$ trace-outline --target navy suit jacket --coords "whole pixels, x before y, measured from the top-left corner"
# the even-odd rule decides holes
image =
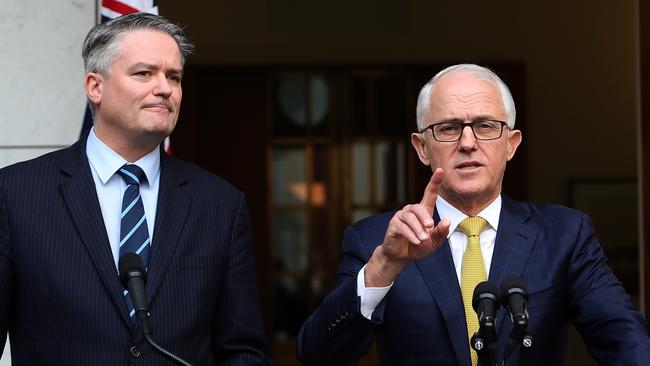
[[[559,206],[537,205],[515,201],[504,196],[488,281],[499,286],[504,278],[513,276],[521,278],[527,286],[530,294],[528,303],[529,321],[528,329],[534,337],[534,344],[531,350],[515,352],[508,360],[508,365],[562,365],[566,350],[566,331],[569,323],[573,323],[581,334],[592,357],[602,365],[650,365],[650,342],[640,313],[631,305],[629,297],[606,263],[606,258],[595,236],[589,219],[580,212]],[[343,259],[337,274],[335,288],[323,301],[303,326],[299,334],[297,350],[299,359],[309,365],[353,365],[366,353],[374,338],[383,365],[471,365],[462,298],[449,246],[446,242],[430,256],[409,265],[399,274],[390,290],[368,320],[360,314],[356,285],[356,274],[368,260],[375,247],[382,242],[392,212],[363,219],[346,230],[343,246]],[[512,329],[512,323],[501,306],[496,319],[501,354]]]
[[[86,137],[70,147],[0,170],[0,335],[0,344],[4,345],[8,330],[11,346],[12,364],[19,365],[172,365],[147,346],[139,327],[128,316],[120,282],[104,224],[91,171],[85,152]],[[268,348],[264,339],[255,278],[255,270],[249,216],[243,194],[218,177],[189,164],[162,154],[159,194],[146,290],[151,316],[152,336],[159,344],[195,365],[253,365],[269,363]]]

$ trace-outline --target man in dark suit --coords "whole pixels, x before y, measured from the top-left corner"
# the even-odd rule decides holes
[[[181,81],[185,57],[193,50],[179,27],[158,16],[140,13],[124,16],[94,27],[85,38],[83,54],[86,73],[84,84],[94,116],[94,128],[71,147],[0,170],[0,342],[4,345],[8,331],[13,365],[167,365],[172,363],[155,352],[145,341],[128,294],[118,279],[117,264],[120,256],[131,251],[141,255],[147,268],[146,296],[149,300],[151,336],[161,345],[194,365],[262,365],[270,363],[259,308],[249,216],[243,194],[215,175],[162,153],[159,145],[176,124],[182,96]]]
[[[507,360],[507,365],[562,365],[565,351],[568,323],[573,323],[580,332],[592,357],[604,365],[650,365],[650,342],[640,315],[607,264],[605,255],[595,237],[589,220],[584,214],[564,207],[517,202],[501,194],[502,180],[507,162],[513,157],[522,139],[521,132],[514,128],[515,106],[507,86],[492,71],[476,65],[461,64],[443,70],[424,86],[419,96],[417,111],[418,132],[412,134],[411,141],[422,163],[431,167],[433,174],[420,203],[408,205],[394,213],[382,214],[362,220],[346,230],[343,245],[343,259],[338,272],[335,287],[299,331],[297,351],[299,359],[309,365],[352,365],[365,354],[374,339],[383,365],[477,365],[477,353],[470,349],[470,338],[479,328],[477,316],[472,309],[472,293],[478,283],[487,280],[497,286],[510,277],[519,278],[528,287],[528,331],[534,338],[531,348],[517,347]],[[513,324],[502,307],[496,315],[496,333],[499,340],[496,361],[502,359]]]

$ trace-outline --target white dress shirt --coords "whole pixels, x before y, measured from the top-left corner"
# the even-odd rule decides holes
[[[160,153],[158,147],[134,163],[129,162],[111,149],[96,136],[92,128],[87,139],[86,152],[90,165],[106,230],[116,265],[119,259],[120,227],[120,217],[122,209],[122,198],[127,185],[117,172],[124,164],[131,163],[140,167],[147,177],[147,181],[140,184],[140,192],[145,212],[149,234],[153,243],[153,232],[155,221],[160,175]]]
[[[467,237],[458,227],[459,223],[468,216],[444,200],[442,197],[438,196],[436,202],[436,209],[440,218],[449,220],[451,224],[449,229],[448,240],[459,284],[461,280],[461,274],[462,262],[467,243]],[[502,202],[500,194],[495,200],[477,215],[485,219],[489,225],[480,235],[480,245],[486,271],[489,276],[489,274],[498,226]],[[379,303],[383,299],[390,289],[392,285],[385,287],[366,288],[364,276],[365,270],[365,265],[359,272],[357,278],[357,293],[361,300],[361,312],[364,317],[371,319],[372,314]]]

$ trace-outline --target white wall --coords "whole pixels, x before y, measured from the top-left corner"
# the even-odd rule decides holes
[[[0,0],[0,48],[2,52],[0,59],[3,80],[0,85],[0,166],[31,158],[70,144],[78,138],[85,106],[85,98],[82,86],[83,69],[81,57],[81,45],[86,33],[95,22],[95,2],[87,0],[59,0],[55,1],[37,0]],[[6,348],[0,366],[10,365],[11,361]]]
[[[0,86],[0,166],[33,157],[74,142],[78,136],[83,116],[85,99],[82,87],[83,68],[81,57],[81,44],[86,33],[95,21],[95,3],[87,0],[63,0],[50,2],[42,0],[0,0],[0,46],[3,55],[0,59],[0,68],[3,72],[3,81]]]

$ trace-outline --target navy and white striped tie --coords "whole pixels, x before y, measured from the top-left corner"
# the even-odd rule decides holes
[[[148,266],[150,251],[150,240],[144,208],[139,188],[141,182],[146,182],[146,177],[142,169],[136,165],[130,164],[126,164],[117,171],[127,184],[123,197],[121,216],[120,241],[119,257],[122,257],[125,253],[133,252],[139,255],[142,259],[145,266]],[[135,320],[135,311],[131,299],[125,289],[124,295],[130,317]]]

